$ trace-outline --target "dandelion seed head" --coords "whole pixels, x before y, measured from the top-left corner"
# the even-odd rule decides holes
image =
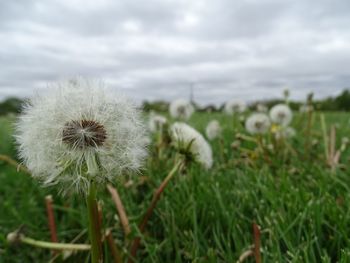
[[[266,105],[260,103],[258,104],[257,104],[256,108],[257,112],[263,113],[267,113],[268,111],[268,109]]]
[[[266,114],[262,113],[255,113],[248,117],[248,118],[245,123],[245,127],[247,131],[251,134],[262,134],[266,133],[269,129],[271,125],[270,119],[269,118]]]
[[[219,122],[217,120],[213,120],[208,123],[208,124],[205,131],[206,133],[207,138],[210,140],[212,140],[216,138],[221,135],[222,129]]]
[[[299,107],[299,112],[302,113],[307,113],[313,111],[313,107],[312,105],[304,104]]]
[[[270,117],[272,122],[283,126],[288,126],[292,120],[293,114],[290,108],[285,104],[278,104],[271,108],[270,113]]]
[[[292,138],[296,136],[296,132],[294,128],[290,127],[285,127],[281,126],[280,129],[277,130],[275,134],[276,139],[280,139],[282,138],[286,139],[288,138]]]
[[[106,131],[103,125],[95,121],[91,120],[80,120],[78,121],[71,121],[66,123],[63,130],[62,135],[62,141],[71,147],[74,148],[84,149],[88,147],[97,147],[102,146],[106,138]]]
[[[163,127],[167,124],[167,119],[163,116],[152,113],[153,114],[150,114],[148,125],[151,132],[157,132],[162,131]]]
[[[246,103],[244,101],[236,100],[231,100],[227,102],[226,103],[224,107],[225,114],[232,115],[236,113],[243,113],[247,108]]]
[[[183,120],[188,120],[192,115],[194,111],[194,108],[192,104],[188,101],[184,99],[178,99],[173,101],[172,101],[170,105],[169,106],[169,111],[171,116],[176,119]]]
[[[207,169],[211,168],[213,163],[212,151],[211,147],[201,134],[196,130],[190,126],[184,123],[180,122],[175,122],[170,128],[170,133],[175,146],[179,152],[183,152],[188,150],[193,157],[195,161],[202,165]]]
[[[16,127],[16,140],[18,145],[20,157],[32,173],[33,177],[38,178],[45,185],[57,185],[63,194],[69,191],[86,193],[92,180],[99,185],[110,181],[125,173],[138,172],[146,155],[146,130],[141,120],[141,116],[135,105],[123,96],[106,88],[102,82],[78,78],[51,86],[47,93],[33,97],[25,107]]]

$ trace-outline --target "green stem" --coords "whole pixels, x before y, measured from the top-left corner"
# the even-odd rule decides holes
[[[151,203],[146,212],[141,223],[140,222],[139,229],[140,233],[143,234],[145,230],[147,224],[157,204],[160,199],[161,195],[171,179],[173,178],[177,171],[181,169],[181,168],[184,164],[182,159],[181,159],[177,162],[176,162],[174,166],[167,176],[162,182],[158,188],[154,193]],[[141,241],[141,237],[136,237],[133,241],[132,245],[131,246],[130,253],[131,257],[129,258],[128,263],[133,263],[135,258]]]
[[[94,182],[91,182],[89,190],[89,193],[87,197],[87,203],[89,222],[89,231],[91,246],[91,262],[93,263],[97,263],[102,262],[103,259],[102,254],[101,231],[100,223],[99,220],[97,204],[96,197],[96,187]]]
[[[38,247],[43,248],[58,250],[90,250],[91,248],[92,247],[88,244],[71,244],[57,243],[35,240],[31,238],[21,235],[20,237],[20,241],[26,244]]]

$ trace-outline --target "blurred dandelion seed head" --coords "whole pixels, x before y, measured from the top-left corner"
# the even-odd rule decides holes
[[[179,99],[171,102],[169,106],[169,111],[171,116],[176,119],[183,120],[188,120],[192,115],[194,111],[194,108],[192,104],[188,101],[184,99]]]
[[[210,140],[212,140],[220,136],[222,129],[219,122],[217,120],[213,120],[208,123],[208,124],[205,131],[206,133],[207,138]]]
[[[231,100],[225,103],[224,110],[226,114],[231,115],[239,113],[244,113],[242,112],[246,111],[247,107],[246,103],[244,101],[236,100]]]
[[[152,132],[157,132],[162,131],[163,128],[167,123],[168,122],[166,118],[163,116],[152,113],[151,114],[149,118],[149,124],[148,122],[149,130]]]
[[[291,110],[288,105],[284,104],[278,104],[271,108],[270,113],[270,117],[272,122],[286,127],[287,126],[289,125],[292,120],[293,116],[293,114]]]
[[[263,134],[267,132],[270,128],[271,124],[269,117],[266,114],[262,113],[254,113],[246,120],[245,127],[247,131],[251,134]]]

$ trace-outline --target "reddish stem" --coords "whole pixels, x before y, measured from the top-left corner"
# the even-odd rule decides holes
[[[127,237],[130,233],[131,231],[128,218],[124,207],[120,197],[117,190],[112,186],[108,184],[107,187],[107,188],[111,195],[117,209],[118,214],[120,219],[121,224],[123,228],[125,236]]]
[[[261,244],[261,234],[259,226],[255,223],[253,223],[253,227],[254,243],[254,250],[255,262],[257,263],[261,263],[261,254],[260,250]]]
[[[52,207],[53,200],[51,195],[47,195],[45,198],[46,208],[47,213],[49,230],[50,230],[51,241],[55,243],[58,243],[57,233],[55,221],[54,215],[53,206]],[[55,250],[53,250],[53,253],[55,254],[58,252]]]
[[[110,230],[107,230],[105,236],[109,247],[113,258],[113,262],[116,263],[121,263],[123,262],[119,251],[116,245],[111,232]]]
[[[144,233],[147,223],[153,212],[159,200],[162,193],[167,185],[171,179],[179,169],[183,162],[179,161],[173,168],[168,175],[163,181],[156,191],[154,193],[151,203],[144,216],[143,219],[139,225],[139,230],[141,234]],[[130,263],[134,262],[133,258],[135,258],[141,241],[141,237],[136,237],[133,242],[131,248],[130,253],[131,257],[129,257],[128,263]]]

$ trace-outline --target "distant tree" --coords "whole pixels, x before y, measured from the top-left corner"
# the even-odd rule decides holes
[[[18,98],[12,97],[11,98],[7,98],[7,99],[0,103],[0,115],[5,115],[9,113],[16,113],[16,114],[20,113],[24,100]]]
[[[169,103],[164,101],[158,101],[152,102],[144,101],[142,105],[142,109],[147,112],[152,111],[160,112],[164,112],[168,111]]]
[[[350,94],[349,90],[344,90],[340,95],[336,97],[334,101],[336,105],[337,109],[338,110],[349,111],[350,109]]]

